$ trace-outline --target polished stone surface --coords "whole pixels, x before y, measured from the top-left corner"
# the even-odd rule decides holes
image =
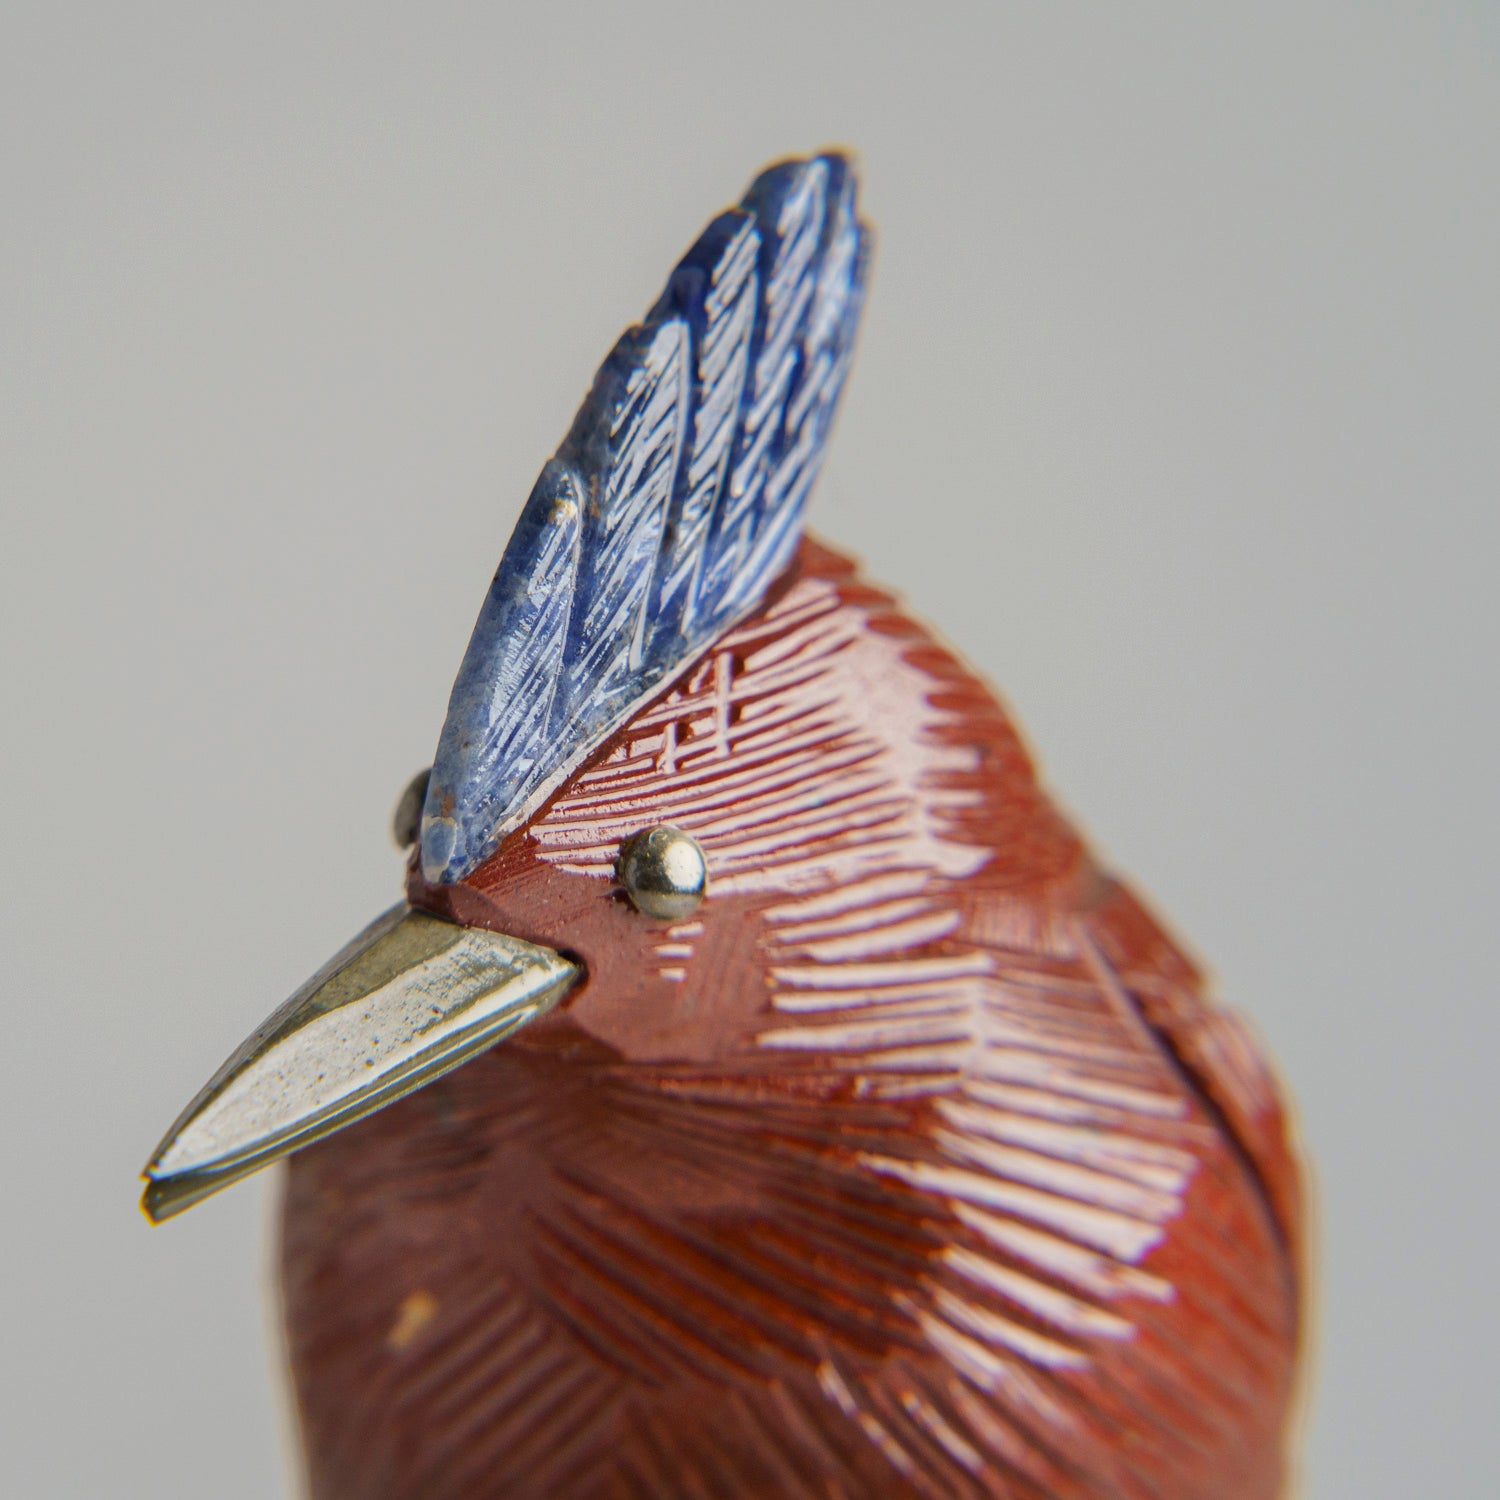
[[[644,323],[627,331],[606,360],[564,443],[542,471],[496,572],[455,683],[429,786],[421,827],[421,864],[428,879],[452,883],[476,868],[592,750],[756,604],[792,556],[853,350],[869,257],[869,231],[857,220],[855,172],[845,158],[830,154],[773,166],[755,180],[739,206],[717,216],[682,260]]]

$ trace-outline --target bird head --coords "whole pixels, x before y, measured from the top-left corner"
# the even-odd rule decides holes
[[[926,814],[875,806],[867,762],[884,754],[806,683],[821,670],[846,674],[845,698],[879,697],[901,665],[853,648],[847,611],[880,612],[852,581],[848,565],[802,538],[802,521],[852,355],[870,254],[850,162],[833,153],[772,166],[689,249],[646,318],[617,341],[556,455],[544,467],[496,571],[458,674],[430,775],[403,803],[412,843],[405,900],[354,939],[240,1046],[186,1109],[147,1164],[144,1210],[155,1221],[400,1099],[501,1041],[541,1047],[581,1033],[645,1056],[703,1059],[740,1037],[765,995],[735,980],[750,944],[786,892],[880,872],[880,819]],[[857,817],[839,838],[817,834],[830,800]],[[723,984],[684,985],[689,965],[710,965]]]

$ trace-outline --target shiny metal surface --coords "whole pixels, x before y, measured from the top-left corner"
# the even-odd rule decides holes
[[[419,838],[423,808],[431,775],[431,766],[415,774],[403,790],[392,816],[392,836],[398,848],[404,850],[413,846]]]
[[[696,840],[675,826],[661,825],[635,836],[623,847],[617,869],[618,877],[635,907],[645,915],[671,921],[688,915],[704,900],[709,879],[704,854]]]
[[[247,1039],[184,1111],[145,1167],[144,1212],[157,1223],[219,1189],[409,1094],[551,1009],[581,975],[579,967],[551,950],[483,929],[458,926],[401,904],[362,932]]]

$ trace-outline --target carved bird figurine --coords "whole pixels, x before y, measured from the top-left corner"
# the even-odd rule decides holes
[[[413,1497],[1012,1497],[1016,1500],[1266,1500],[1281,1493],[1299,1327],[1299,1186],[1277,1089],[1253,1042],[1137,898],[1098,864],[1040,786],[1024,745],[988,686],[848,560],[800,529],[850,360],[870,259],[850,162],[831,153],[771,167],[693,245],[645,321],[622,336],[523,511],[464,656],[430,776],[397,811],[412,851],[405,900],[353,942],[246,1042],[189,1107],[147,1166],[146,1212],[158,1219],[289,1153],[281,1264],[289,1355],[312,1493],[319,1500]]]

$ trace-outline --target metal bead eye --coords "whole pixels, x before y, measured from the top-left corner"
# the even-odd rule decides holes
[[[636,909],[647,916],[668,920],[684,917],[696,909],[706,894],[708,879],[706,863],[702,848],[690,835],[674,827],[662,824],[634,836],[622,846],[616,873]]]
[[[413,846],[420,836],[421,819],[431,773],[430,767],[416,774],[404,788],[393,814],[391,831],[398,848],[405,850]]]

